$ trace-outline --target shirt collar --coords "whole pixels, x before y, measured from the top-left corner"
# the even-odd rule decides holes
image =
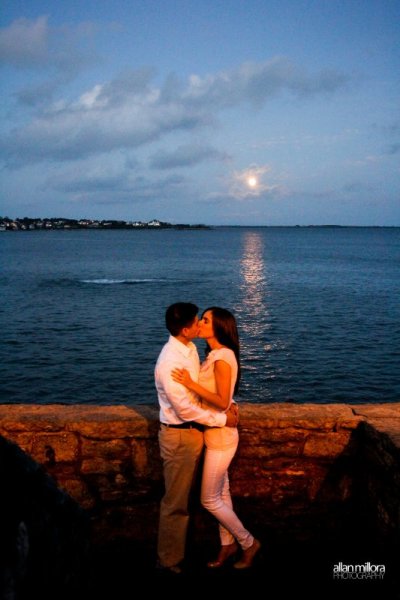
[[[174,336],[170,335],[169,340],[169,344],[171,344],[178,351],[186,357],[186,358],[190,356],[194,349],[197,350],[195,345],[193,342],[189,342],[187,346],[181,342],[176,338]]]

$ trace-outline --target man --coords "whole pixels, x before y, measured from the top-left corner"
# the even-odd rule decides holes
[[[198,396],[182,385],[173,381],[171,373],[174,368],[186,368],[194,380],[198,380],[200,361],[196,347],[192,340],[198,335],[198,307],[190,303],[175,303],[166,310],[166,326],[171,335],[158,357],[155,369],[155,381],[160,407],[160,425],[159,438],[160,452],[163,462],[165,493],[161,501],[158,540],[158,549],[159,567],[173,573],[181,573],[180,564],[184,557],[187,531],[189,521],[188,504],[190,490],[203,446],[203,426],[221,427],[226,425],[234,428],[237,424],[237,416],[235,412],[223,413],[202,409]]]

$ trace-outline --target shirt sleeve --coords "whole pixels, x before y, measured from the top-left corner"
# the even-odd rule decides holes
[[[221,427],[225,426],[227,418],[225,413],[204,409],[200,406],[195,404],[191,398],[188,389],[181,384],[176,382],[172,379],[171,372],[174,368],[179,368],[180,364],[167,361],[159,371],[157,377],[169,402],[173,408],[177,416],[184,422],[191,421],[195,421],[201,424],[212,427]]]

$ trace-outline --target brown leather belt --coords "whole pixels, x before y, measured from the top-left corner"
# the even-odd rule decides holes
[[[196,429],[200,431],[204,431],[204,426],[198,423],[194,422],[183,422],[185,423],[177,424],[170,424],[162,423],[160,424],[168,428],[185,429]]]

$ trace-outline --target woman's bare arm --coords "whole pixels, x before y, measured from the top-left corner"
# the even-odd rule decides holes
[[[229,364],[221,359],[214,362],[214,370],[217,392],[213,393],[209,391],[191,379],[190,375],[186,369],[176,369],[172,371],[172,377],[176,382],[180,383],[199,395],[208,404],[215,408],[224,411],[228,408],[231,398],[231,368]]]

